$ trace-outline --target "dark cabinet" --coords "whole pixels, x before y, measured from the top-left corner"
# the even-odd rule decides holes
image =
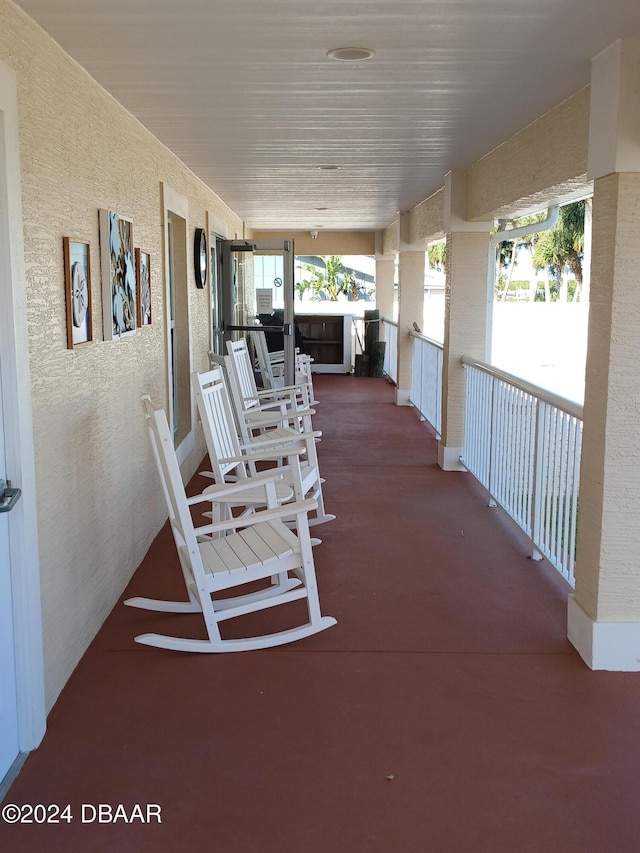
[[[296,323],[303,338],[304,352],[312,357],[314,361],[312,368],[314,372],[324,372],[347,373],[351,371],[351,339],[352,319],[351,315],[296,314]]]

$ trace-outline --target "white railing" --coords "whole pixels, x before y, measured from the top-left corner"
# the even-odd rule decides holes
[[[382,339],[386,342],[383,369],[385,374],[395,383],[397,383],[397,334],[398,328],[397,323],[383,318],[381,319],[382,333]]]
[[[578,516],[578,499],[582,428],[582,406],[564,399],[488,365],[463,356],[462,362],[466,368],[465,435],[462,462],[492,496],[532,539],[534,559],[544,555],[573,587],[574,582],[575,551]]]
[[[412,339],[412,377],[410,401],[418,410],[423,417],[434,429],[439,438],[441,433],[442,377],[443,345],[421,334],[411,331],[410,335]]]

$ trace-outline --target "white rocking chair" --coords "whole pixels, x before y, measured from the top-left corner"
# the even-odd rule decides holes
[[[262,379],[262,383],[265,390],[273,389],[284,386],[284,350],[272,351],[268,350],[265,332],[257,328],[249,332],[255,351],[258,365]]]
[[[269,390],[280,389],[284,387],[284,350],[268,351],[265,332],[258,329],[249,332],[255,351],[264,389]],[[300,386],[304,388],[297,396],[297,403],[299,407],[314,406],[318,404],[314,394],[311,366],[314,360],[311,356],[299,352],[296,348],[295,359],[295,387]]]
[[[308,511],[314,508],[314,501],[300,502],[285,508],[275,508],[228,520],[194,528],[190,507],[198,503],[242,494],[243,489],[255,487],[244,482],[212,487],[205,493],[192,498],[186,496],[165,412],[153,409],[149,400],[144,400],[145,414],[169,512],[169,516],[190,600],[178,602],[139,598],[128,599],[125,604],[143,609],[173,613],[203,613],[208,639],[191,639],[152,633],[139,635],[135,639],[138,643],[171,650],[209,653],[260,649],[288,643],[316,633],[335,624],[335,618],[321,616],[307,516]],[[219,626],[222,621],[293,601],[306,598],[309,621],[293,628],[275,633],[238,639],[222,639]],[[233,598],[213,599],[213,594],[264,579],[270,583],[263,589]],[[282,516],[296,514],[296,535],[283,524]]]
[[[194,372],[191,376],[192,385],[202,423],[212,468],[211,475],[218,484],[226,482],[230,477],[241,479],[249,478],[260,489],[260,478],[269,475],[257,472],[256,463],[263,461],[273,461],[280,465],[278,469],[283,476],[283,482],[276,484],[278,502],[289,500],[283,489],[292,488],[296,501],[312,498],[317,504],[315,515],[309,516],[308,523],[313,526],[336,518],[325,511],[315,443],[317,433],[301,433],[294,429],[278,424],[272,429],[254,435],[246,425],[240,441],[233,416],[223,372],[220,367],[203,373]],[[254,499],[251,493],[238,497],[247,504],[264,504],[264,498],[259,490]]]
[[[264,475],[257,471],[256,462],[273,460],[275,455],[264,448],[263,452],[243,453],[239,442],[236,424],[226,386],[223,367],[219,366],[201,374],[191,373],[191,384],[201,420],[212,471],[201,471],[200,475],[212,478],[217,485],[243,480],[254,485],[253,489],[245,489],[235,503],[227,502],[226,506],[230,509],[243,506],[250,512],[257,506],[273,506],[292,500],[295,490],[283,481],[273,484],[273,497],[266,493],[262,483],[265,477],[269,478],[274,472],[269,470]],[[297,446],[289,451],[295,461],[295,467],[300,475],[298,456],[306,450],[298,440]],[[283,474],[292,470],[281,468],[278,473]]]
[[[308,388],[309,406],[317,406],[319,401],[315,397],[313,384],[312,369],[311,365],[315,361],[312,357],[304,353],[297,352],[295,358],[296,376],[298,384],[306,384]]]
[[[228,354],[225,358],[228,379],[232,398],[237,417],[256,426],[265,425],[269,426],[279,422],[307,432],[313,429],[311,420],[314,410],[309,407],[309,388],[306,383],[274,389],[257,390],[250,354],[245,339],[227,342]]]

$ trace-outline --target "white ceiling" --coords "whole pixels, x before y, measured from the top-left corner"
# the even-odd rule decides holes
[[[445,172],[464,167],[589,82],[591,58],[619,37],[640,34],[640,0],[315,0],[18,0],[18,5],[37,21],[62,47],[254,229],[380,229],[443,185]],[[347,46],[372,47],[376,58],[357,64],[327,60],[328,49]],[[322,164],[339,164],[340,171],[320,171]]]

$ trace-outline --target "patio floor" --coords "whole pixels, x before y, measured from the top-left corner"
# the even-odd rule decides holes
[[[3,803],[70,805],[68,822],[0,826],[1,851],[119,851],[218,851],[222,853],[490,853],[602,853],[640,850],[640,675],[590,672],[566,639],[566,584],[547,563],[528,560],[528,541],[500,509],[492,509],[469,474],[443,472],[437,467],[435,438],[413,409],[394,406],[392,387],[386,380],[322,375],[316,377],[317,427],[324,431],[319,451],[327,507],[338,519],[313,531],[324,541],[314,549],[323,613],[337,617],[337,626],[291,646],[241,654],[198,656],[145,648],[134,643],[133,636],[171,623],[173,630],[203,634],[198,615],[168,617],[116,605],[50,713],[46,738],[28,760]],[[123,595],[180,595],[181,579],[170,534],[165,525]],[[109,804],[117,821],[99,823],[99,804]],[[272,611],[247,617],[257,625],[278,618]],[[140,822],[148,803],[160,808],[151,810],[151,822]]]

